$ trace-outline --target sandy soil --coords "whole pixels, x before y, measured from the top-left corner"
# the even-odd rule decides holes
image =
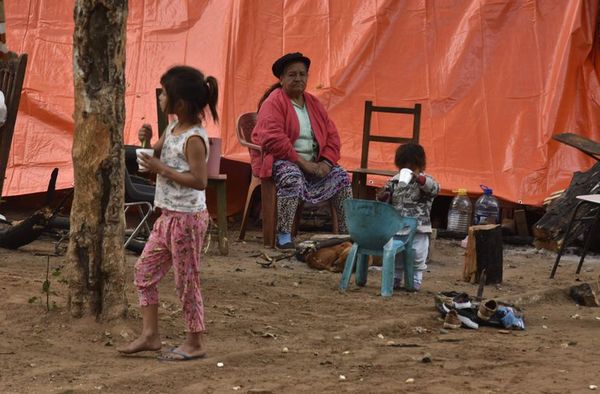
[[[337,290],[340,274],[314,271],[295,261],[281,261],[272,268],[261,268],[251,255],[261,248],[254,232],[246,243],[232,243],[229,258],[209,254],[203,261],[202,280],[208,326],[209,352],[207,359],[176,363],[158,362],[153,352],[134,357],[119,357],[114,347],[134,337],[141,327],[134,288],[127,291],[133,317],[125,321],[98,323],[90,319],[71,319],[66,308],[66,289],[59,276],[51,277],[51,301],[56,306],[47,314],[42,286],[46,273],[46,258],[35,254],[53,251],[51,240],[39,240],[17,251],[0,250],[0,393],[46,392],[51,393],[102,392],[119,393],[212,392],[416,392],[420,393],[487,392],[529,392],[557,393],[589,391],[589,385],[600,385],[599,308],[578,307],[567,296],[565,290],[575,282],[576,257],[566,257],[555,280],[547,279],[555,255],[528,249],[505,248],[505,283],[486,288],[486,296],[519,300],[526,309],[527,330],[504,333],[492,328],[440,332],[442,323],[433,307],[433,293],[442,290],[458,290],[476,294],[476,286],[460,281],[464,251],[455,242],[436,240],[423,290],[418,295],[401,292],[386,300],[378,296],[380,273],[370,272],[368,286],[341,294]],[[182,342],[184,326],[170,275],[161,284],[160,323],[165,349]],[[597,258],[589,258],[579,279],[594,282],[600,271]],[[65,264],[62,257],[50,259],[51,270]],[[128,276],[136,257],[127,255]],[[425,354],[431,354],[431,363],[421,362]],[[388,346],[390,341],[411,347]]]

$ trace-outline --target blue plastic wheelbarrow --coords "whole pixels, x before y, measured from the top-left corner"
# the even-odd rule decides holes
[[[413,273],[414,251],[412,247],[412,241],[418,224],[415,218],[402,217],[394,207],[386,203],[371,200],[349,199],[344,202],[347,227],[354,243],[348,255],[340,284],[340,290],[345,291],[348,286],[351,274],[355,271],[355,278],[357,286],[364,286],[367,281],[368,264],[367,259],[368,255],[383,257],[381,296],[388,297],[393,294],[393,283],[395,267],[395,258],[398,253],[404,253],[404,266],[405,284],[408,289],[413,289]],[[406,233],[402,240],[394,240],[393,236],[401,230]]]

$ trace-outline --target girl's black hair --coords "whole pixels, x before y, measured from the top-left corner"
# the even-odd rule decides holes
[[[186,106],[185,110],[188,116],[205,120],[205,107],[208,106],[213,120],[218,124],[219,118],[217,111],[218,91],[217,80],[211,76],[205,77],[203,73],[196,69],[188,66],[174,66],[164,73],[159,81],[165,90],[167,97],[167,112],[171,113],[175,104],[180,100],[184,102]]]
[[[422,170],[425,170],[426,164],[426,157],[425,152],[422,146],[416,143],[410,143],[402,144],[397,148],[395,156],[395,164],[399,169],[404,168],[409,166],[414,165]]]

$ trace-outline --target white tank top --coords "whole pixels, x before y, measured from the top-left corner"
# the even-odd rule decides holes
[[[157,175],[155,198],[155,206],[172,211],[185,212],[198,212],[206,209],[205,191],[195,189],[181,185],[160,175]],[[200,136],[204,142],[207,151],[206,158],[208,162],[209,152],[209,142],[205,129],[198,125],[194,126],[183,133],[179,135],[173,135],[172,131],[177,124],[176,120],[169,125],[165,131],[166,134],[160,157],[160,159],[163,163],[179,172],[184,172],[189,171],[189,165],[186,159],[185,154],[186,145],[189,138],[193,136]]]

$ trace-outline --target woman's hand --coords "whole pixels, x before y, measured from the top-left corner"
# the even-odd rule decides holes
[[[152,131],[152,127],[151,125],[146,123],[142,125],[140,129],[138,131],[138,138],[140,141],[142,146],[145,147],[150,148],[151,146],[151,140],[153,132]]]
[[[295,164],[297,164],[299,167],[305,174],[310,175],[316,175],[317,169],[317,163],[310,161],[308,161],[299,156],[298,155],[298,159]]]
[[[326,162],[322,161],[315,164],[317,164],[317,171],[315,174],[317,177],[322,178],[326,177],[330,172],[331,168]]]
[[[137,158],[141,161],[140,165],[145,168],[149,171],[157,174],[161,172],[166,166],[160,160],[160,159],[154,156],[150,156],[144,153],[139,153],[141,154]]]

